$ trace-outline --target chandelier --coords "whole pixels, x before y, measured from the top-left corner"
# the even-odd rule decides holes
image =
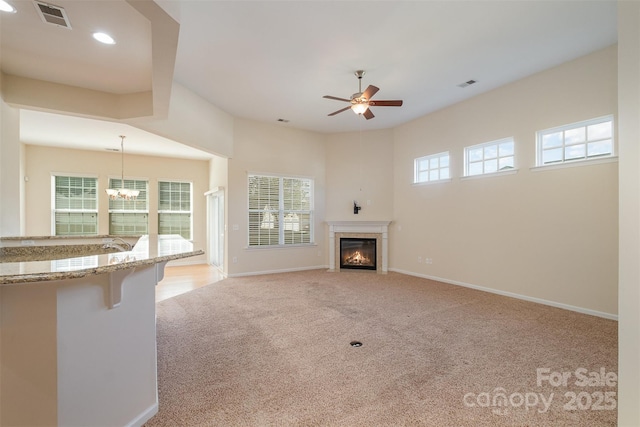
[[[123,188],[116,189],[107,189],[105,190],[110,199],[113,200],[121,199],[128,200],[135,200],[139,194],[139,190],[135,190]],[[121,141],[121,186],[124,187],[124,142],[125,136],[120,135]]]

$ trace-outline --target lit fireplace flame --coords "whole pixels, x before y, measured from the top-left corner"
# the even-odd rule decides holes
[[[354,253],[350,255],[345,258],[344,263],[346,265],[371,265],[371,262],[369,258],[362,255],[359,251],[355,251]]]

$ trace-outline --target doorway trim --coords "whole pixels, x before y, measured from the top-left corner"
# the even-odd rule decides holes
[[[204,194],[207,199],[207,252],[207,260],[208,264],[215,266],[224,272],[224,265],[225,231],[226,229],[224,211],[225,213],[224,198],[224,187],[216,187]]]

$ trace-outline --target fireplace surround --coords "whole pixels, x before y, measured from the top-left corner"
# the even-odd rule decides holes
[[[379,273],[385,274],[388,270],[388,227],[391,221],[327,221],[329,228],[329,271],[338,272],[341,270],[340,263],[340,238],[359,238],[376,239],[376,266],[375,270]]]

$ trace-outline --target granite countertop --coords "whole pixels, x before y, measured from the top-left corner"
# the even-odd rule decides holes
[[[140,237],[131,251],[77,257],[76,254],[71,254],[69,258],[41,261],[5,262],[0,264],[0,286],[15,285],[26,283],[71,279],[149,265],[204,254],[203,250],[194,250],[192,243],[178,235],[145,235]],[[16,238],[19,240],[32,239],[36,240],[47,239],[48,235],[43,237],[29,237]],[[60,245],[73,245],[72,239],[66,239]]]
[[[89,240],[93,240],[105,238],[118,238],[131,239],[131,238],[138,239],[142,235],[85,235],[81,236],[73,235],[52,235],[48,236],[8,236],[0,237],[0,243],[3,244],[6,242],[17,241],[23,241],[34,240],[39,242],[54,241],[64,241]]]

